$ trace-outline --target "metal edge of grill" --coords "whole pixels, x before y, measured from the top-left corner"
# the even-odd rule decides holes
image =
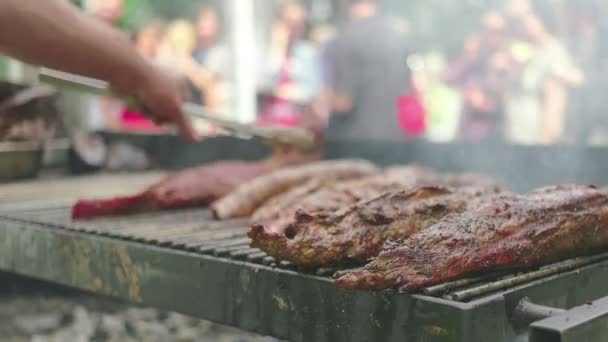
[[[148,229],[129,229],[124,226],[141,220],[149,222],[164,218],[162,221],[178,221],[171,212],[164,212],[133,216],[119,219],[102,220],[105,227],[101,227],[94,221],[90,223],[80,223],[54,222],[53,216],[59,213],[64,214],[65,208],[47,208],[49,209],[24,212],[18,215],[4,215],[5,217],[40,224],[48,225],[65,230],[164,247],[173,250],[207,255],[288,270],[294,270],[304,274],[330,279],[336,272],[346,269],[338,267],[322,267],[311,269],[300,268],[288,262],[282,261],[278,262],[259,249],[249,247],[250,240],[245,233],[248,223],[247,219],[220,221],[213,220],[209,211],[197,209],[179,211],[203,220],[193,226],[186,223],[181,228],[165,229],[153,225]],[[498,293],[542,279],[608,260],[608,253],[565,260],[553,264],[526,270],[500,271],[456,280],[424,288],[419,291],[420,295],[445,299],[449,301],[465,303]],[[27,218],[33,212],[43,214],[35,219]],[[192,241],[192,236],[198,236],[197,241]]]
[[[291,296],[292,286],[280,281],[270,284],[271,280],[286,277],[291,279],[285,283],[290,284],[296,279],[306,284],[321,299],[329,293],[350,298],[345,302],[363,302],[370,301],[372,310],[382,316],[384,309],[377,308],[378,299],[388,307],[416,304],[417,315],[442,317],[442,312],[448,312],[439,325],[433,325],[422,332],[434,335],[447,333],[454,329],[460,329],[463,322],[454,319],[454,311],[461,312],[483,307],[487,310],[494,310],[494,315],[502,315],[512,310],[521,299],[520,291],[525,291],[527,295],[534,293],[536,298],[544,298],[553,304],[560,293],[552,290],[552,296],[547,296],[547,289],[555,285],[553,280],[562,280],[560,288],[571,286],[573,279],[562,281],[584,272],[594,273],[593,268],[601,267],[608,270],[608,254],[601,254],[585,258],[573,259],[528,271],[497,273],[464,279],[426,288],[420,294],[404,295],[392,291],[372,292],[340,290],[330,285],[330,276],[335,272],[334,268],[323,268],[305,271],[287,263],[279,263],[259,250],[250,248],[245,237],[245,221],[218,222],[209,220],[210,216],[202,210],[174,212],[131,217],[119,220],[104,220],[87,223],[72,224],[61,221],[61,211],[48,210],[11,214],[0,214],[0,219],[8,220],[18,225],[35,226],[37,231],[62,236],[61,241],[70,241],[73,235],[84,241],[101,239],[111,245],[130,246],[135,249],[149,250],[154,259],[162,258],[156,255],[171,255],[194,256],[201,259],[200,265],[212,264],[239,268],[237,283],[246,283],[253,286],[251,275],[265,274],[264,278],[257,279],[264,285],[284,294],[272,296],[271,301],[281,311],[289,310],[291,304],[285,297]],[[179,222],[176,218],[181,214],[192,219],[201,219],[197,229],[185,224],[171,229],[172,233],[180,233],[180,238],[172,240],[165,234],[152,234],[153,238],[147,238],[145,234],[156,231],[145,227],[151,221],[159,221],[165,224]],[[253,331],[267,333],[268,329],[257,326],[248,326],[236,309],[231,312],[232,318],[216,317],[207,312],[205,317],[226,324],[232,324]],[[113,288],[105,289],[99,277],[84,285],[84,290],[120,297],[120,291]],[[142,297],[131,283],[122,296],[135,303],[142,303]],[[118,248],[118,259],[111,263],[121,266],[128,280],[128,269],[134,267]],[[206,230],[207,238],[200,241],[188,241],[192,235]],[[77,258],[72,245],[62,242],[61,246],[69,256]],[[276,324],[272,334],[279,337],[293,337],[287,332],[277,331]],[[11,263],[3,265],[0,259],[0,266],[5,269],[21,270]],[[588,293],[603,296],[606,292],[596,287]],[[78,260],[72,260],[71,268],[82,271]],[[125,232],[118,232],[123,224],[135,227]],[[82,288],[82,284],[75,284],[68,279],[63,283]],[[80,256],[87,256],[95,253],[80,250]],[[36,272],[25,271],[25,275],[36,276]],[[174,309],[173,304],[159,306]],[[49,245],[43,238],[38,243]],[[179,309],[188,315],[189,309]],[[328,286],[333,289],[317,290]],[[53,277],[40,276],[45,280]],[[154,304],[154,300],[144,300]],[[426,318],[417,318],[424,322]]]

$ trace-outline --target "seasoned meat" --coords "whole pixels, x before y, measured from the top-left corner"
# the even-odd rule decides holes
[[[371,200],[359,203],[348,208],[334,213],[323,212],[311,214],[303,210],[298,211],[293,222],[287,226],[284,233],[269,232],[263,225],[253,225],[249,233],[252,240],[252,247],[259,248],[279,260],[286,260],[301,266],[317,266],[340,263],[346,261],[365,261],[379,252],[385,240],[405,238],[436,223],[446,215],[463,211],[469,206],[491,193],[496,193],[497,190],[484,188],[450,188],[439,186],[425,186],[412,189],[391,192]]]
[[[224,219],[250,216],[257,208],[270,198],[291,188],[302,184],[314,178],[344,179],[369,175],[379,171],[371,162],[360,160],[337,160],[335,161],[324,161],[278,170],[241,185],[228,195],[212,204],[212,208],[217,218]]]
[[[608,195],[588,186],[567,185],[540,189],[526,194],[501,194],[480,203],[462,213],[447,216],[437,224],[406,239],[393,242],[387,242],[378,257],[362,268],[347,272],[334,282],[339,286],[349,288],[375,289],[396,288],[413,290],[477,273],[503,269],[537,266],[562,260],[567,258],[588,255],[608,248]]]
[[[295,213],[299,210],[303,210],[310,214],[321,212],[331,212],[354,204],[363,200],[368,200],[395,189],[404,188],[420,184],[426,184],[438,178],[436,173],[429,169],[417,166],[404,166],[387,169],[379,174],[354,179],[338,180],[330,178],[315,178],[300,186],[273,197],[255,211],[252,217],[252,222],[265,225],[266,230],[272,232],[282,232],[285,226],[293,220]]]
[[[72,207],[72,218],[81,219],[112,215],[122,215],[161,210],[189,207],[207,204],[228,193],[241,183],[252,179],[270,171],[276,166],[272,163],[266,162],[224,161],[182,171],[169,176],[141,193],[131,196],[102,200],[81,200]]]
[[[388,192],[406,189],[422,185],[441,185],[457,187],[468,186],[480,186],[491,188],[500,186],[495,180],[487,177],[471,174],[439,174],[428,168],[414,165],[412,166],[401,166],[388,168],[379,174],[350,180],[338,180],[326,178],[320,179],[314,179],[303,185],[272,198],[253,213],[252,222],[258,224],[263,224],[268,232],[280,233],[293,220],[295,212],[302,209],[309,214],[314,214],[320,212],[330,212],[347,207],[361,201],[369,200]]]
[[[439,182],[447,186],[461,187],[462,186],[472,186],[489,187],[487,188],[496,187],[505,187],[499,182],[493,178],[488,176],[471,173],[457,173],[453,174],[442,174],[440,177]]]
[[[82,200],[72,207],[72,216],[77,219],[92,218],[99,216],[122,215],[168,209],[184,208],[208,204],[224,196],[241,184],[280,168],[298,165],[317,160],[322,157],[323,151],[319,149],[300,151],[289,146],[275,145],[272,150],[272,154],[268,158],[258,161],[221,161],[178,172],[151,186],[141,193],[131,196],[102,200]]]

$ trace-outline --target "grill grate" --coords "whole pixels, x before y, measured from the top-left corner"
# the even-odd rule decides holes
[[[219,221],[213,220],[210,211],[205,209],[192,209],[158,213],[151,213],[118,218],[106,218],[87,221],[72,221],[67,208],[4,214],[7,218],[40,224],[58,229],[141,243],[222,258],[242,261],[305,273],[328,278],[341,269],[329,267],[313,269],[300,269],[294,265],[284,261],[278,262],[258,249],[249,247],[251,241],[246,235],[248,223],[246,219]],[[593,264],[608,260],[608,253],[582,258],[577,258],[538,268],[521,271],[501,272],[463,279],[422,289],[422,294],[457,302],[467,302],[516,287],[540,279],[581,268]]]

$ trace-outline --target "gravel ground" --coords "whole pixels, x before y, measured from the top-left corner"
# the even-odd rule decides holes
[[[0,342],[89,342],[133,342],[137,341],[156,342],[177,341],[181,342],[198,341],[241,342],[249,341],[256,342],[280,342],[275,339],[251,334],[235,329],[173,313],[168,313],[148,308],[135,308],[109,299],[71,292],[65,289],[49,289],[45,284],[32,286],[29,282],[27,290],[23,285],[12,285],[8,290],[5,285],[0,290]],[[42,292],[39,286],[44,286]]]

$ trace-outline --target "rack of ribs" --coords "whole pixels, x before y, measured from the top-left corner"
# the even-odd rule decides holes
[[[312,179],[300,186],[293,188],[270,199],[253,213],[251,221],[257,224],[264,224],[266,230],[279,233],[283,231],[287,224],[291,222],[297,210],[303,210],[310,214],[321,212],[332,212],[351,205],[363,200],[368,200],[395,189],[422,184],[427,184],[438,178],[436,173],[427,168],[416,166],[403,166],[384,170],[376,174],[370,176],[352,179],[341,180],[325,177]]]
[[[565,185],[538,189],[526,194],[507,193],[496,195],[459,214],[448,215],[438,223],[406,239],[387,242],[377,257],[364,267],[342,273],[335,283],[339,287],[369,289],[399,288],[403,290],[413,290],[452,280],[472,274],[496,270],[531,267],[559,261],[567,258],[589,255],[608,248],[608,195],[591,186]]]
[[[333,212],[365,200],[369,200],[388,192],[394,191],[398,189],[407,189],[423,185],[439,185],[457,187],[470,186],[491,187],[502,187],[495,179],[477,174],[440,174],[430,169],[416,165],[390,167],[375,175],[353,179],[339,180],[329,178],[313,179],[299,187],[295,187],[270,199],[253,213],[251,221],[256,224],[262,224],[267,232],[281,233],[293,219],[296,212],[301,209],[309,214],[323,212]]]
[[[440,186],[423,186],[410,189],[390,192],[368,201],[364,201],[333,213],[325,211],[311,214],[303,210],[296,211],[295,218],[286,228],[284,232],[273,232],[258,224],[251,227],[249,234],[252,240],[252,247],[259,248],[279,260],[286,260],[301,266],[317,266],[337,264],[354,261],[361,262],[377,255],[386,239],[402,239],[433,225],[446,215],[463,211],[486,196],[497,193],[499,188],[475,187],[452,188]]]

